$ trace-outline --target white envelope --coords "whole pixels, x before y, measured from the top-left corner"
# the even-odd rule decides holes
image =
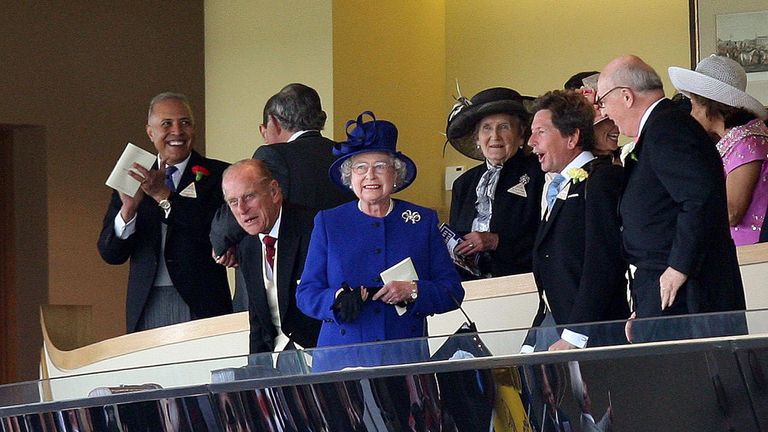
[[[414,266],[410,257],[408,257],[380,273],[380,277],[385,284],[391,281],[413,281],[419,279]],[[402,315],[406,312],[406,308],[395,305],[398,315]]]
[[[129,142],[120,157],[105,183],[108,186],[131,197],[135,196],[141,184],[129,175],[127,171],[131,170],[134,162],[142,166],[149,171],[156,160],[156,156],[149,152]]]

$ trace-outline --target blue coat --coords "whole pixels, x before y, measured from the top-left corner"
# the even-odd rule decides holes
[[[454,310],[463,299],[464,293],[460,280],[438,230],[438,219],[435,211],[395,199],[393,212],[383,218],[371,217],[359,211],[356,200],[317,214],[302,278],[297,290],[297,305],[307,315],[323,321],[317,347],[353,344],[427,336],[426,316]],[[408,305],[406,314],[398,316],[394,307],[379,301],[367,301],[355,322],[340,323],[331,308],[336,292],[345,281],[352,287],[382,285],[379,273],[406,258],[411,258],[419,278],[417,301]]]

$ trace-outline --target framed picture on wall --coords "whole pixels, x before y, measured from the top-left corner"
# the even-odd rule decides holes
[[[761,101],[764,105],[768,106],[768,3],[764,0],[689,0],[690,6],[691,54],[692,68],[704,57],[715,54],[729,57],[741,64],[747,73],[747,92]]]

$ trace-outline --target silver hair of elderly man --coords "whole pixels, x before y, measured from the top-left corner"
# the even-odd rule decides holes
[[[396,172],[395,185],[394,191],[399,190],[399,187],[404,184],[406,178],[407,172],[406,164],[395,156],[390,156],[390,162],[394,167]],[[341,166],[340,165],[341,180],[344,185],[351,188],[351,178],[352,166],[357,156],[352,156],[343,162]]]

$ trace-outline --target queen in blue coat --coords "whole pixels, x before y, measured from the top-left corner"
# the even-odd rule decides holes
[[[392,199],[391,194],[409,186],[416,177],[416,167],[412,160],[396,150],[397,129],[391,122],[376,119],[371,112],[365,112],[347,123],[348,140],[337,145],[333,151],[340,158],[330,167],[329,175],[336,184],[355,193],[357,200],[317,214],[302,278],[297,290],[297,304],[304,313],[323,321],[317,347],[324,347],[422,337],[427,335],[426,316],[456,309],[464,297],[463,287],[438,230],[438,218],[433,210],[404,201]],[[423,341],[362,347],[347,347],[337,350],[317,350],[313,360],[313,370],[329,370],[352,366],[367,366],[425,360],[427,355]],[[394,280],[384,284],[379,274],[407,258],[411,259],[416,275],[407,280]],[[372,120],[364,121],[364,116],[370,116]]]

